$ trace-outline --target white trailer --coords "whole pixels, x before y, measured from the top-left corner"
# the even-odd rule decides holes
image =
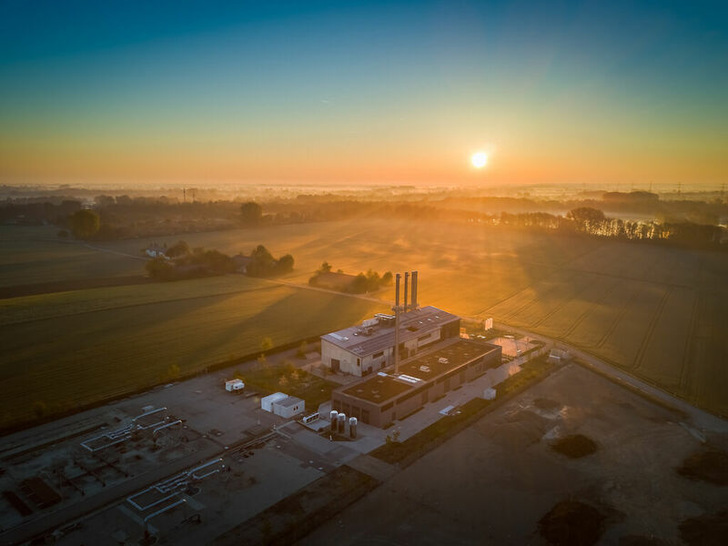
[[[225,387],[228,392],[240,391],[244,389],[244,382],[240,379],[232,379],[234,380],[229,380],[225,382]]]

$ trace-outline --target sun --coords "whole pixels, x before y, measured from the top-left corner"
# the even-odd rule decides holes
[[[481,151],[478,151],[471,156],[471,163],[475,168],[480,169],[484,167],[487,163],[488,157],[486,153]]]

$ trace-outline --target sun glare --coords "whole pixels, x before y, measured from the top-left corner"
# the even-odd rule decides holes
[[[474,167],[478,169],[483,168],[486,164],[488,160],[488,155],[484,152],[480,151],[475,153],[471,156],[471,162]]]

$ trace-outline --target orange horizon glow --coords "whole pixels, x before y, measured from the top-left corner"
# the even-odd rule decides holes
[[[451,184],[619,183],[623,184],[675,183],[720,185],[728,179],[727,103],[721,93],[726,44],[716,37],[709,48],[693,37],[704,35],[667,7],[614,7],[613,19],[606,19],[600,9],[585,7],[583,25],[572,25],[570,7],[546,8],[536,3],[529,9],[537,23],[473,5],[471,14],[426,1],[416,10],[405,3],[382,19],[382,5],[316,10],[303,3],[294,11],[245,7],[232,23],[221,11],[188,13],[189,20],[176,21],[150,7],[150,20],[139,25],[137,10],[88,15],[100,26],[96,33],[84,18],[44,19],[29,9],[17,11],[18,20],[0,38],[0,171],[0,183],[10,185],[27,180],[52,184],[60,179],[154,181],[210,180]],[[490,158],[480,170],[466,159],[479,148]],[[664,17],[685,33],[671,35]],[[117,17],[129,24],[107,25]],[[624,29],[631,24],[640,31],[632,34]]]

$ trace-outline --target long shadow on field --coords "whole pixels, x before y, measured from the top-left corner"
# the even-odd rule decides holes
[[[221,346],[228,346],[234,340],[238,339],[239,353],[249,354],[258,350],[260,341],[265,337],[270,337],[276,346],[292,341],[325,333],[329,330],[348,326],[361,320],[375,303],[331,294],[300,292],[294,292],[264,308],[254,315],[235,321],[228,328],[208,337],[204,347],[200,351]]]

